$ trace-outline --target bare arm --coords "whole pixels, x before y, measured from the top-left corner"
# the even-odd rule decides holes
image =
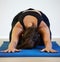
[[[19,36],[23,31],[23,28],[20,23],[21,22],[17,22],[17,23],[13,29],[12,32],[11,44],[12,43],[16,44],[13,46],[17,47],[16,46],[18,42]]]
[[[50,36],[50,30],[49,29],[43,21],[42,21],[41,25],[39,27],[39,31],[42,33],[45,46],[45,48],[41,50],[43,51],[52,52],[56,52],[56,50],[53,50],[52,47]]]
[[[9,45],[7,50],[4,50],[4,52],[11,52],[20,51],[17,49],[16,48],[18,42],[19,36],[23,31],[23,28],[21,24],[19,23],[21,22],[17,22],[15,26],[12,31],[11,41]]]

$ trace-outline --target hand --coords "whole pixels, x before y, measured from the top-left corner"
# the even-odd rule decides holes
[[[9,44],[9,45],[8,49],[7,49],[3,51],[0,52],[16,52],[21,51],[17,49],[12,45],[14,44]]]
[[[16,52],[20,51],[20,50],[13,48],[11,49],[9,48],[6,50],[0,52],[10,52],[8,53],[12,52]]]
[[[54,53],[57,52],[57,51],[51,48],[45,48],[40,51],[42,51]]]

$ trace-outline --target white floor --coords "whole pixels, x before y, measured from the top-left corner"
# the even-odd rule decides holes
[[[60,57],[0,57],[0,62],[60,62]],[[3,41],[8,41],[8,39],[0,39],[0,47],[2,45]],[[60,39],[52,39],[55,41],[60,45]]]
[[[60,62],[60,57],[56,58],[57,57],[53,58],[55,57],[14,57],[16,58],[12,57],[10,58],[0,58],[0,62]]]

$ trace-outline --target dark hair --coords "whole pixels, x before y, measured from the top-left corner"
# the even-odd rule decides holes
[[[29,27],[29,28],[25,30],[24,35],[23,33],[22,44],[18,47],[21,48],[31,48],[35,47],[35,44],[38,40],[40,36],[37,30],[37,28],[33,27]]]

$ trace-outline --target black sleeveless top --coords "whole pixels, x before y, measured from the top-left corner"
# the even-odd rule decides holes
[[[30,11],[26,11],[28,12],[24,12],[20,15],[22,16],[19,16],[18,20],[19,20],[25,30],[25,27],[23,21],[24,17],[27,15],[31,15],[37,18],[38,20],[38,26],[43,19],[41,15],[36,12]]]
[[[36,12],[28,11],[26,12],[22,11],[16,15],[13,20],[11,25],[12,27],[10,33],[9,39],[11,40],[11,36],[13,28],[18,21],[20,22],[24,29],[25,29],[25,27],[23,21],[24,17],[27,15],[31,15],[37,18],[38,20],[38,27],[40,23],[42,20],[45,22],[49,29],[50,29],[50,23],[48,18],[43,12],[39,11],[41,14],[41,15]],[[35,10],[30,8],[28,9],[26,10]],[[50,39],[51,37],[51,30],[50,32]]]
[[[40,11],[38,11],[42,14],[40,15],[39,13],[31,11],[25,11],[27,12],[22,11],[21,12],[17,14],[14,18],[12,22],[12,29],[18,21],[20,22],[24,29],[25,29],[25,27],[23,21],[24,17],[27,15],[31,15],[37,18],[38,20],[38,27],[42,20],[45,22],[49,29],[50,27],[50,23],[46,15]],[[35,10],[33,9],[27,9],[30,10]]]
[[[19,16],[18,20],[22,25],[25,30],[25,27],[23,21],[24,17],[27,15],[31,15],[37,18],[38,20],[38,27],[41,22],[43,20],[50,29],[50,24],[48,18],[45,16],[47,15],[45,15],[41,12],[40,11],[41,15],[36,12],[28,11],[26,12],[21,12],[23,13]]]

